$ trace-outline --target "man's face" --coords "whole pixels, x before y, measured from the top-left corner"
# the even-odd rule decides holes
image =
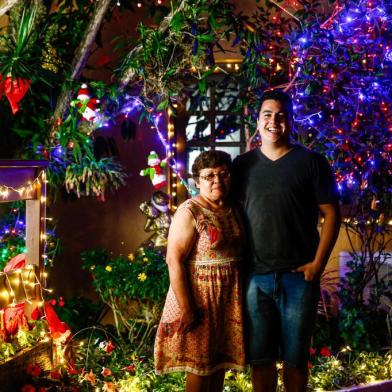
[[[263,102],[260,110],[257,127],[259,133],[262,140],[262,144],[266,145],[267,144],[278,146],[283,146],[289,144],[291,125],[291,120],[285,110],[284,106],[280,101],[272,100],[267,100]]]

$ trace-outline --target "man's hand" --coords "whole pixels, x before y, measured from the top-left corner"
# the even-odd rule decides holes
[[[198,317],[197,316],[197,312],[190,310],[185,310],[181,312],[180,320],[180,324],[178,328],[178,333],[183,334],[190,332],[190,331],[196,327],[199,321]]]
[[[309,263],[308,263],[299,267],[294,271],[299,272],[303,272],[305,281],[312,281],[320,278],[322,271],[320,265],[314,261]]]

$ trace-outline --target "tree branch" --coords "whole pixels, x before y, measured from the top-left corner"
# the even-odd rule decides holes
[[[171,13],[166,17],[164,19],[157,30],[161,33],[165,33],[168,29],[173,16],[184,9],[187,3],[187,0],[182,0],[176,9],[172,9]],[[135,77],[135,73],[132,69],[128,69],[128,70],[124,72],[119,82],[120,89],[125,88],[131,80]],[[136,53],[143,49],[142,45],[139,45],[132,49],[128,56],[132,56],[133,53]]]
[[[4,15],[10,9],[20,1],[21,0],[3,0],[1,1],[0,2],[0,16]]]
[[[95,8],[89,24],[86,30],[83,38],[78,48],[76,49],[74,59],[72,63],[72,73],[68,82],[73,82],[79,79],[86,64],[88,59],[96,37],[109,6],[110,6],[111,0],[100,0],[99,2],[95,2]],[[51,135],[51,140],[54,140],[54,133],[57,127],[58,121],[62,119],[69,105],[72,95],[72,91],[69,89],[63,88],[57,100],[52,120]]]

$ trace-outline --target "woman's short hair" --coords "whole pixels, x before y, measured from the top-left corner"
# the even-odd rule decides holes
[[[195,160],[192,166],[192,174],[195,179],[199,178],[200,170],[208,168],[213,168],[224,165],[230,170],[231,169],[232,161],[231,156],[227,153],[222,151],[216,150],[208,150],[210,151],[205,151],[199,154]]]

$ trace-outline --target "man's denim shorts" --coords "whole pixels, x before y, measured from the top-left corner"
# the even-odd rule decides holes
[[[274,272],[263,274],[253,274],[249,277],[246,290],[247,341],[248,361],[254,365],[267,365],[281,359],[288,367],[302,368],[306,366],[309,358],[309,348],[314,328],[320,291],[320,281],[305,281],[303,272]]]

